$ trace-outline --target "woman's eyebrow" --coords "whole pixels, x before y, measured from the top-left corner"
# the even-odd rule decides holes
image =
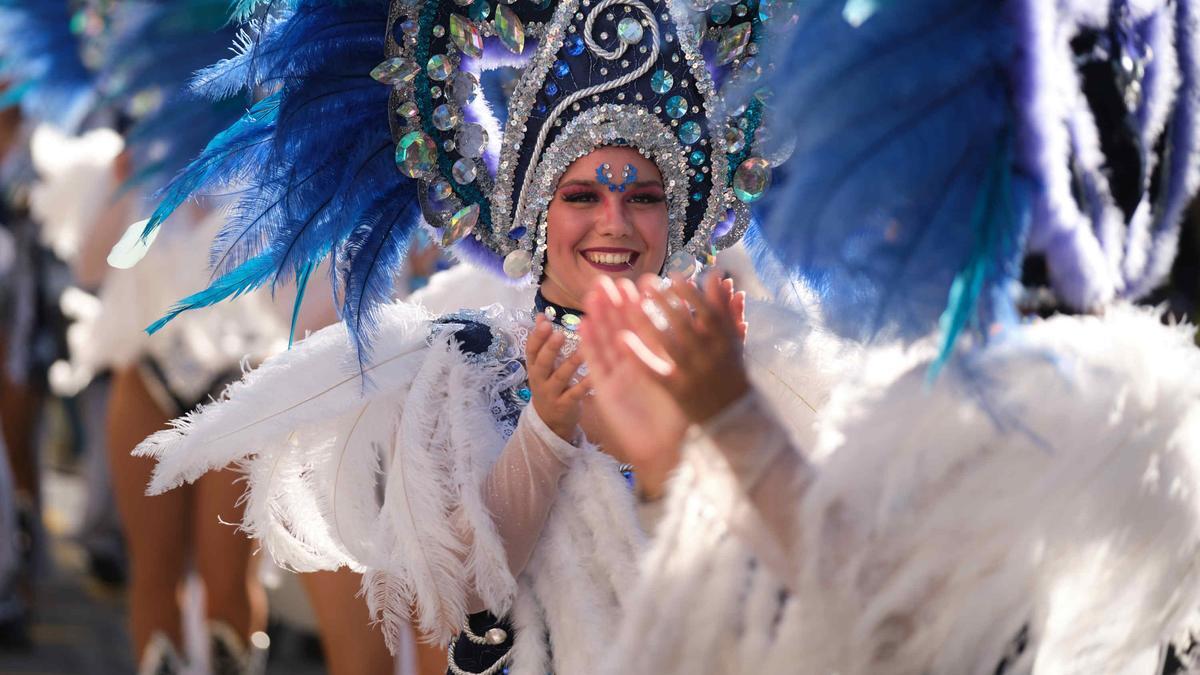
[[[592,187],[598,185],[602,185],[598,181],[585,179],[573,179],[561,182],[558,187],[560,188],[572,186],[583,186]],[[648,188],[652,187],[663,188],[662,182],[657,180],[649,180],[645,181],[638,181],[627,185],[627,187],[638,188]]]

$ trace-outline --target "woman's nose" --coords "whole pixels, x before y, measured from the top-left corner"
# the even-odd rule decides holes
[[[618,191],[613,191],[603,196],[600,216],[596,228],[598,233],[609,236],[621,236],[630,232],[632,227],[622,194]]]

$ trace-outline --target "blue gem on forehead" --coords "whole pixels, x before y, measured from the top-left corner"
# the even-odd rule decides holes
[[[569,75],[570,71],[569,66],[564,60],[557,60],[554,65],[554,72],[557,78],[564,78]]]
[[[637,169],[631,164],[627,164],[624,170],[623,177],[623,181],[620,185],[613,183],[611,170],[611,166],[607,163],[603,163],[597,167],[596,172],[598,182],[602,185],[607,186],[610,192],[625,192],[627,186],[637,180]]]
[[[582,54],[585,48],[584,40],[579,35],[571,35],[564,41],[564,47],[567,53],[571,56],[578,56]]]

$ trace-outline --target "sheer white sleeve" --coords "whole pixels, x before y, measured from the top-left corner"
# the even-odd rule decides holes
[[[512,577],[518,577],[528,562],[560,489],[560,481],[581,449],[558,436],[542,421],[533,405],[527,405],[523,411],[516,429],[486,478],[483,488],[484,503],[494,522],[505,551]],[[476,599],[471,602],[471,612],[487,609]]]
[[[735,492],[722,500],[732,532],[747,543],[762,561],[781,579],[791,579],[797,569],[801,500],[813,477],[813,469],[802,453],[792,445],[789,434],[756,392],[752,390],[706,423],[692,428],[685,442],[685,452],[705,472],[725,473],[737,486]]]

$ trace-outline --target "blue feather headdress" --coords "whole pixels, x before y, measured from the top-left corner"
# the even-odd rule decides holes
[[[423,218],[460,254],[504,270],[512,277],[537,276],[546,195],[569,162],[602,144],[632,145],[655,159],[667,180],[672,221],[672,265],[690,268],[714,246],[735,242],[749,221],[746,203],[760,197],[770,169],[749,153],[762,102],[727,112],[720,103],[720,87],[761,76],[754,64],[766,14],[758,11],[698,20],[666,2],[537,3],[511,4],[360,0],[337,3],[302,1],[270,6],[265,15],[254,1],[236,7],[243,16],[259,12],[239,53],[195,75],[192,91],[218,100],[264,90],[272,94],[214,140],[169,186],[145,230],[150,236],[189,195],[215,191],[240,195],[230,221],[215,243],[211,260],[218,277],[209,288],[179,303],[172,314],[292,278],[305,282],[316,265],[331,256],[343,318],[364,359],[379,307],[392,297],[394,276],[411,233]],[[497,115],[479,91],[497,91],[500,79],[516,77],[507,111]],[[497,116],[507,120],[502,138]]]
[[[9,88],[0,98],[0,108],[19,103],[23,113],[34,119],[50,122],[70,131],[79,129],[94,103],[94,76],[83,60],[85,34],[72,30],[74,14],[67,0],[0,0],[0,81],[7,81]]]

